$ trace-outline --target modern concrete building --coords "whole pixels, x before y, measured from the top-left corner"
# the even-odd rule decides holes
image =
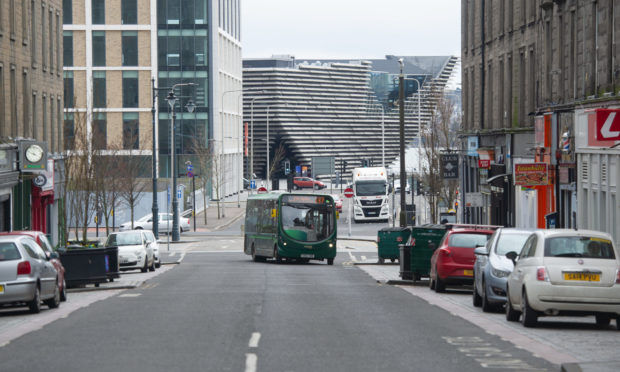
[[[388,55],[385,59],[367,60],[299,60],[291,56],[275,56],[267,59],[244,59],[243,80],[244,92],[244,120],[248,125],[248,136],[254,140],[249,145],[249,158],[253,159],[253,166],[246,166],[246,174],[250,174],[250,168],[259,175],[265,176],[267,161],[266,152],[269,151],[270,168],[277,161],[273,176],[283,176],[281,162],[289,161],[293,171],[298,165],[302,171],[306,167],[312,175],[312,157],[333,157],[335,161],[335,170],[347,173],[353,168],[361,165],[363,161],[376,166],[390,164],[399,153],[399,119],[397,106],[398,94],[399,57]],[[409,146],[416,139],[419,127],[424,125],[430,117],[432,102],[427,93],[432,89],[444,89],[457,61],[454,56],[424,57],[407,57],[403,57],[406,88],[405,125],[406,142]]]
[[[62,4],[60,0],[38,1],[25,1],[9,0],[0,2],[0,231],[23,229],[34,229],[46,232],[57,242],[58,203],[58,177],[54,177],[62,163],[59,153],[64,149],[61,128],[63,90],[62,67]],[[31,151],[26,158],[26,149],[35,144]]]
[[[166,97],[172,87],[178,84],[175,93],[178,98],[175,108],[175,132],[176,170],[181,176],[185,174],[185,162],[195,160],[195,146],[211,147],[215,153],[220,155],[227,168],[233,170],[226,178],[225,191],[228,195],[242,189],[242,157],[237,138],[241,135],[241,109],[237,97],[231,91],[241,92],[240,0],[107,0],[65,0],[64,34],[65,52],[65,136],[70,146],[77,115],[82,112],[87,131],[94,135],[94,145],[104,149],[121,148],[120,155],[129,152],[150,158],[153,152],[153,137],[156,145],[158,177],[171,178],[171,110]],[[154,103],[153,95],[157,95],[155,137],[151,110]],[[184,108],[191,98],[196,107],[194,112],[189,112]],[[144,178],[151,178],[151,169],[144,169]]]
[[[616,1],[608,0],[587,2],[572,0],[539,0],[505,1],[462,0],[462,73],[464,114],[463,171],[464,221],[524,227],[540,227],[551,226],[589,228],[610,232],[619,243],[620,237],[620,197],[616,189],[620,182],[620,123],[614,120],[620,106],[618,76],[620,56],[615,37],[620,28],[617,16],[620,10]],[[528,171],[534,176],[523,182]]]

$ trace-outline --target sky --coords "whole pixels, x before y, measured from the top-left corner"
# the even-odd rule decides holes
[[[292,55],[299,59],[338,59],[384,58],[387,54],[416,56],[460,55],[460,0],[242,0],[242,48],[243,58],[263,58],[275,55]]]

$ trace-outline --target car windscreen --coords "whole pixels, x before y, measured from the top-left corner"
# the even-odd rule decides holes
[[[616,259],[611,240],[595,237],[573,236],[563,236],[559,237],[549,238],[545,240],[545,246],[544,253],[545,257],[582,257],[604,259]]]
[[[509,252],[512,251],[516,252],[519,255],[527,238],[531,235],[530,233],[516,234],[507,234],[505,233],[500,235],[495,248],[495,253],[498,255],[504,255]]]
[[[324,240],[333,233],[335,221],[334,222],[333,205],[331,200],[321,196],[309,196],[285,195],[282,200],[281,213],[281,218],[282,228],[289,237],[302,242],[315,242]]]
[[[111,247],[115,246],[132,245],[138,245],[142,244],[142,238],[140,232],[130,232],[132,233],[117,234],[113,234],[109,236],[105,246]]]
[[[17,260],[21,259],[21,255],[17,247],[14,243],[10,242],[0,242],[0,261],[4,261]]]
[[[486,234],[468,233],[454,233],[450,235],[448,246],[452,247],[473,248],[477,246],[484,246],[491,235]]]
[[[382,181],[357,181],[355,185],[356,191],[356,196],[375,196],[386,195],[387,186],[386,182]]]

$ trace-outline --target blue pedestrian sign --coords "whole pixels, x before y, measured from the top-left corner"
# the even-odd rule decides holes
[[[252,189],[256,189],[256,184],[255,180],[251,180],[250,183],[250,188]]]

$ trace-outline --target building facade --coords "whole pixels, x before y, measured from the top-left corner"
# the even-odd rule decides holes
[[[590,228],[610,232],[616,240],[620,240],[620,200],[616,189],[620,182],[620,129],[611,121],[607,132],[601,132],[610,113],[619,106],[618,73],[620,56],[614,35],[620,28],[618,4],[611,0],[587,2],[571,0],[538,0],[504,1],[462,0],[462,69],[464,113],[462,134],[464,155],[462,159],[463,221],[524,227],[569,227]]]
[[[62,1],[9,0],[0,2],[0,231],[24,229],[34,229],[46,232],[57,242],[58,208],[59,187],[57,174],[62,166],[61,153],[64,147],[62,129],[63,82],[62,73]],[[26,150],[34,144],[44,151],[32,152],[27,159]]]
[[[93,146],[122,155],[129,153],[150,159],[155,148],[157,177],[172,178],[172,111],[166,98],[172,87],[178,100],[174,108],[175,168],[178,177],[185,178],[187,163],[196,160],[196,147],[210,148],[224,158],[230,169],[240,169],[242,162],[237,136],[241,133],[241,108],[231,101],[238,98],[223,94],[228,90],[241,90],[240,0],[65,0],[64,34],[65,52],[65,137],[70,146],[78,125],[84,124],[87,134],[93,136]],[[226,193],[233,193],[242,189],[242,175],[240,171],[230,173],[226,181]],[[149,166],[140,176],[146,179],[152,176]],[[191,99],[196,109],[189,113],[186,107]],[[189,179],[181,179],[180,185],[189,184]],[[159,188],[165,189],[165,182],[159,182]]]
[[[249,137],[255,139],[249,145],[248,165],[246,171],[248,178],[251,170],[258,175],[266,176],[267,156],[269,150],[269,164],[288,162],[293,170],[308,169],[308,175],[312,174],[312,158],[317,157],[334,157],[335,171],[349,173],[352,168],[361,166],[363,162],[375,166],[388,165],[399,155],[399,123],[398,108],[395,104],[398,100],[398,76],[400,72],[399,57],[388,55],[385,59],[369,60],[297,60],[291,56],[276,56],[266,59],[244,59],[243,80],[244,92],[244,120],[248,125]],[[405,77],[405,135],[407,146],[412,145],[418,136],[418,128],[429,121],[432,105],[429,93],[431,89],[443,90],[457,62],[457,57],[440,56],[436,57],[403,57],[403,73]],[[282,164],[277,164],[272,176],[283,177]]]

